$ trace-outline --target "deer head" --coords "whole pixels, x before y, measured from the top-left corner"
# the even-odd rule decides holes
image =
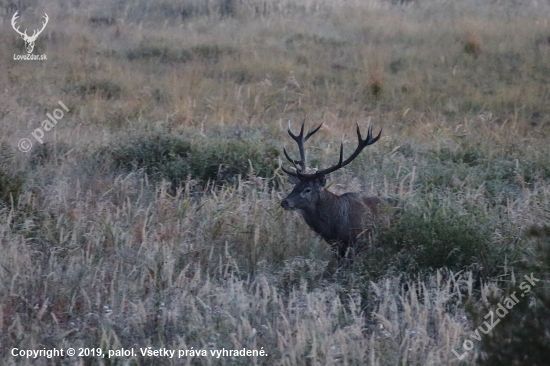
[[[17,10],[12,19],[11,23],[13,28],[17,33],[21,35],[22,38],[25,42],[25,47],[28,54],[32,53],[34,48],[35,42],[37,38],[41,33],[44,29],[47,24],[49,19],[46,12],[44,16],[43,26],[41,30],[34,29],[32,36],[27,35],[26,28],[24,32],[19,31],[19,25],[16,29],[16,20],[19,16]]]
[[[300,156],[300,160],[291,159],[285,148],[283,151],[285,156],[296,168],[296,172],[289,171],[282,166],[282,169],[289,177],[295,186],[291,193],[281,202],[281,206],[286,210],[294,210],[302,214],[308,222],[307,212],[319,211],[319,206],[320,194],[326,183],[326,175],[335,171],[351,163],[360,153],[364,148],[376,142],[380,138],[382,130],[376,137],[372,137],[372,125],[368,129],[368,133],[366,139],[362,139],[359,125],[357,124],[358,145],[354,152],[345,160],[343,160],[343,142],[341,143],[339,160],[337,164],[325,169],[309,174],[306,173],[306,158],[304,144],[311,136],[319,130],[322,124],[310,131],[304,136],[304,121],[301,127],[300,133],[296,135],[292,133],[289,122],[288,133],[297,144],[299,149]]]

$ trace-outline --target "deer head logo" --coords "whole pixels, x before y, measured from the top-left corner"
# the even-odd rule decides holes
[[[17,10],[12,19],[11,23],[13,28],[17,33],[21,35],[22,38],[25,42],[25,47],[28,54],[32,53],[34,48],[35,42],[37,38],[45,28],[47,24],[49,19],[47,14],[45,13],[44,17],[43,26],[41,30],[35,29],[33,32],[32,36],[27,35],[27,29],[23,32],[19,31],[19,26],[16,27],[16,20],[19,16],[18,17],[18,12]]]

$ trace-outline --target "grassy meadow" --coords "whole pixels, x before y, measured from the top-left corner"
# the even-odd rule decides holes
[[[142,0],[54,1],[0,0],[0,335],[0,364],[10,365],[548,365],[550,347],[550,3],[542,1],[345,0]],[[356,145],[355,126],[383,128],[381,140],[366,149],[352,164],[328,177],[331,192],[353,191],[400,199],[405,213],[395,227],[377,232],[377,246],[363,249],[349,268],[339,268],[328,245],[308,228],[298,213],[283,211],[279,202],[293,189],[281,169],[283,145],[296,155],[296,147],[285,131],[290,119],[296,132],[305,117],[307,126],[325,124],[308,143],[310,165],[322,168],[337,162],[340,140],[345,139],[345,154],[351,154]],[[47,61],[14,61],[14,55],[26,54],[23,41],[10,26],[13,13],[19,10],[21,30],[39,28],[45,12],[50,21],[35,43],[34,55],[47,54]],[[26,358],[12,355],[13,350],[69,349],[102,349],[86,357]],[[69,109],[50,131],[43,131],[43,145],[31,135],[58,106],[59,100]],[[210,356],[210,350],[264,350],[263,356]],[[176,357],[141,357],[140,348],[176,350]],[[518,299],[502,318],[494,314],[499,304],[515,295]],[[135,356],[108,357],[108,350],[134,349]],[[28,153],[17,148],[22,137],[34,144]],[[501,320],[487,333],[488,313]]]

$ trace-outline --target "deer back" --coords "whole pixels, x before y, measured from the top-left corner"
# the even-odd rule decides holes
[[[401,215],[401,209],[396,206],[396,202],[390,202],[379,197],[367,196],[356,193],[348,193],[338,196],[324,188],[320,193],[320,197],[314,210],[305,211],[301,212],[307,224],[343,255],[348,247],[356,247],[356,244],[369,245],[373,243],[375,230],[380,226],[389,227],[395,219]]]

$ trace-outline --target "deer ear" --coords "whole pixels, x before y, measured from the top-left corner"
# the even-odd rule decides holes
[[[296,184],[298,184],[300,181],[299,177],[291,175],[288,175],[288,177],[291,183]]]

